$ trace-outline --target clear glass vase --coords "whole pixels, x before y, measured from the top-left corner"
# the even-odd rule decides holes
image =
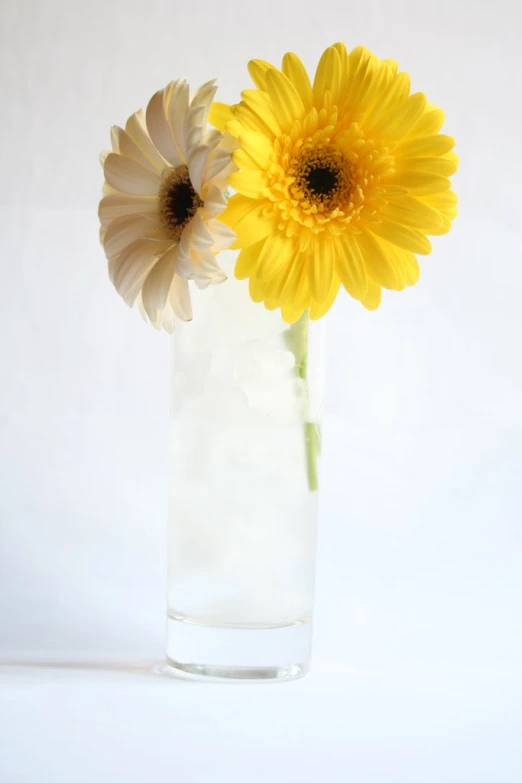
[[[193,293],[194,320],[177,324],[172,343],[171,458],[168,548],[168,628],[167,657],[169,666],[188,675],[238,679],[286,679],[304,675],[310,663],[316,546],[320,425],[323,395],[323,322],[311,322],[305,317],[291,327],[282,320],[279,310],[270,311],[250,299],[247,281],[236,281],[231,270],[226,283]]]

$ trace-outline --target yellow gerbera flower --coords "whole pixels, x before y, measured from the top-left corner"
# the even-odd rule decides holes
[[[292,324],[308,309],[311,318],[319,318],[330,308],[342,283],[348,293],[370,310],[379,306],[382,287],[399,290],[418,281],[419,267],[415,254],[428,254],[432,249],[427,235],[446,234],[456,213],[456,200],[448,179],[457,169],[453,138],[439,133],[444,118],[443,111],[429,104],[422,93],[410,94],[410,79],[393,61],[379,59],[361,46],[348,53],[344,45],[338,42],[323,53],[312,85],[302,63],[294,53],[284,55],[281,71],[261,59],[249,62],[249,72],[257,88],[243,91],[239,105],[214,104],[209,120],[238,139],[239,146],[233,156],[239,171],[230,175],[228,182],[237,192],[220,218],[238,234],[234,247],[241,248],[236,267],[236,277],[250,279],[250,297],[272,309],[281,307],[283,318]]]

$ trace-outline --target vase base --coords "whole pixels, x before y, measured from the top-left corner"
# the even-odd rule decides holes
[[[309,671],[309,664],[297,664],[281,667],[247,667],[217,666],[198,664],[185,664],[167,658],[167,669],[170,669],[172,674],[189,679],[204,680],[227,681],[233,680],[238,681],[276,681],[281,682],[301,678]]]
[[[191,679],[253,681],[285,681],[302,677],[308,672],[309,667],[312,626],[311,622],[301,622],[275,627],[244,627],[203,625],[178,616],[168,616],[167,664],[171,672]]]

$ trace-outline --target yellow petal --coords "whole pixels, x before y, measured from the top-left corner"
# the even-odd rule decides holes
[[[310,110],[313,104],[313,92],[309,77],[305,68],[298,56],[290,52],[284,55],[282,66],[282,70],[285,75],[292,83],[299,95],[306,111]]]
[[[220,220],[233,229],[234,229],[240,220],[252,211],[258,209],[260,205],[258,201],[255,201],[239,194],[235,194],[229,199],[225,210],[220,217]]]
[[[303,122],[303,136],[312,136],[316,131],[318,127],[318,122],[319,116],[316,108],[312,107],[310,111],[306,116]]]
[[[407,251],[403,251],[403,256],[404,269],[406,276],[407,285],[411,286],[418,282],[420,275],[420,267],[416,257],[411,253],[407,253]]]
[[[296,119],[301,120],[304,115],[304,105],[296,89],[288,78],[277,69],[271,68],[266,75],[266,88],[270,99],[274,114],[277,118],[282,129],[288,131]]]
[[[390,221],[397,222],[410,227],[419,229],[430,234],[432,229],[437,230],[442,226],[443,221],[440,213],[418,199],[406,195],[394,199],[390,199],[385,207],[383,207],[380,213]]]
[[[289,304],[285,304],[281,309],[281,314],[283,319],[286,323],[291,324],[296,323],[300,319],[303,314],[305,307],[301,308],[297,307],[297,308]]]
[[[451,187],[451,182],[448,178],[438,175],[420,171],[403,170],[396,173],[393,178],[393,184],[400,187],[405,187],[414,196],[435,194],[448,189]]]
[[[315,107],[319,110],[323,108],[325,92],[330,91],[334,105],[338,104],[340,95],[341,77],[341,63],[338,51],[333,47],[328,47],[323,53],[318,64],[313,85],[313,94]]]
[[[368,277],[368,288],[367,293],[362,303],[366,309],[371,311],[376,310],[379,306],[381,302],[381,288],[375,281]]]
[[[445,177],[450,177],[457,171],[458,165],[458,158],[455,154],[454,158],[444,156],[432,157],[408,158],[406,165],[409,170],[419,171],[435,174]]]
[[[407,285],[412,286],[418,281],[420,274],[420,268],[415,255],[411,252],[390,244],[382,240],[378,240],[385,248],[385,252],[392,260],[394,265],[399,271],[399,276]]]
[[[366,128],[371,129],[381,121],[392,107],[397,106],[404,102],[408,97],[410,89],[410,80],[408,74],[401,73],[392,79],[379,99],[375,104],[366,118],[362,123]]]
[[[429,235],[434,236],[443,235],[449,232],[451,228],[451,219],[441,213],[439,213],[441,216],[441,223],[438,228],[434,228],[425,232],[429,234]]]
[[[387,71],[371,53],[362,46],[359,46],[350,53],[350,76],[347,89],[345,93],[343,104],[349,112],[355,108],[359,111],[369,109],[370,105],[379,103],[386,83]]]
[[[267,169],[273,153],[273,147],[270,141],[265,134],[253,132],[242,133],[239,139],[242,152],[250,158],[257,168]]]
[[[293,254],[295,254],[295,242],[287,238],[283,233],[276,233],[271,236],[267,237],[260,254],[256,269],[256,275],[259,280],[263,282],[268,280],[282,271],[288,264]]]
[[[385,59],[381,61],[383,66],[384,64],[388,69],[391,77],[395,76],[398,72],[398,66],[399,68],[398,62],[392,59]]]
[[[265,123],[259,115],[243,102],[234,108],[234,112],[235,120],[227,125],[227,131],[236,137],[240,136],[246,131],[253,131],[264,135],[268,135],[272,138],[276,135]]]
[[[254,273],[264,244],[266,240],[261,240],[261,241],[241,250],[237,258],[234,273],[236,278],[240,280],[245,279]]]
[[[422,201],[440,212],[447,218],[451,219],[455,218],[457,214],[457,206],[458,200],[456,194],[450,190],[445,191],[423,197]]]
[[[382,244],[371,234],[366,230],[357,235],[356,240],[363,258],[366,268],[368,276],[368,288],[366,296],[362,301],[365,302],[370,289],[370,277],[380,285],[393,290],[402,290],[405,286],[405,281],[400,277],[400,272],[396,267],[390,254],[386,253]]]
[[[316,320],[320,318],[328,312],[337,296],[340,286],[340,280],[336,273],[333,273],[330,289],[324,301],[320,304],[314,301],[312,302],[309,315],[312,320]]]
[[[312,302],[309,287],[307,269],[309,259],[305,256],[301,256],[302,262],[293,293],[293,296],[284,303],[281,308],[281,312],[283,319],[288,323],[295,323],[302,315]]]
[[[336,50],[339,56],[341,67],[341,83],[348,79],[350,67],[349,62],[349,56],[345,44],[341,42],[337,42],[332,46]]]
[[[281,135],[281,127],[272,107],[270,99],[268,95],[258,90],[250,89],[242,91],[241,96],[246,108],[252,111],[257,118],[266,128],[270,133],[276,136]],[[242,121],[243,116],[240,105],[235,112],[236,118]]]
[[[440,109],[436,108],[425,112],[412,129],[410,133],[410,137],[414,137],[429,136],[438,133],[444,122],[444,112]]]
[[[228,184],[242,195],[254,199],[263,197],[267,184],[266,173],[260,170],[250,169],[244,169],[244,170],[230,174],[228,178]]]
[[[248,71],[255,85],[261,90],[266,91],[266,73],[269,68],[273,68],[274,66],[268,62],[261,59],[254,59],[249,61],[247,65]]]
[[[405,140],[397,146],[395,154],[402,159],[413,157],[437,157],[450,151],[455,145],[455,140],[450,136],[442,134],[437,134]]]
[[[323,303],[327,296],[331,286],[335,265],[336,254],[334,243],[324,233],[315,239],[313,251],[309,254],[308,261],[308,280],[311,294],[314,300],[319,304]]]
[[[263,301],[264,297],[264,293],[263,286],[255,275],[252,275],[249,280],[249,290],[250,296],[254,302],[259,303]]]
[[[339,250],[336,262],[336,267],[337,273],[344,287],[351,296],[358,300],[363,300],[366,295],[367,289],[367,277],[365,263],[356,240],[347,230],[338,238],[339,244]]]
[[[358,90],[354,98],[360,113],[366,112],[377,103],[385,92],[390,80],[390,74],[388,69],[375,57],[370,55],[367,61],[361,65]]]
[[[423,113],[426,101],[426,96],[422,93],[415,93],[410,96],[402,103],[395,107],[392,107],[373,128],[373,132],[378,135],[382,135],[386,139],[395,140],[405,136]]]
[[[278,306],[288,302],[296,301],[296,293],[299,287],[299,282],[304,272],[304,258],[302,254],[296,252],[296,245],[294,245],[288,259],[288,263],[282,271],[266,283],[266,287],[267,295],[276,302]]]
[[[222,132],[225,132],[227,123],[234,121],[234,115],[230,105],[219,102],[214,102],[211,106],[209,116],[209,122]]]
[[[237,248],[247,247],[263,239],[273,232],[276,227],[274,215],[265,215],[265,206],[257,201],[241,196],[233,196],[224,212],[219,219],[234,230],[238,238],[232,247]],[[232,205],[231,202],[237,198],[241,199]]]
[[[384,219],[380,223],[371,223],[371,228],[372,232],[395,245],[419,254],[429,254],[432,248],[429,240],[422,231],[415,229]]]

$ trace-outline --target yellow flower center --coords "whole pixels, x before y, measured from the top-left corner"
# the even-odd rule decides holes
[[[290,187],[290,192],[296,200],[301,202],[301,208],[305,211],[311,209],[312,205],[316,206],[318,211],[327,211],[339,207],[348,202],[355,185],[354,168],[341,152],[332,147],[306,149],[291,171],[291,175],[295,177],[295,181]]]
[[[179,240],[184,228],[195,214],[198,208],[203,207],[203,201],[195,191],[191,182],[187,165],[183,165],[178,167],[168,170],[163,179],[158,198],[160,216],[165,229],[170,237]]]
[[[327,230],[334,236],[343,232],[349,225],[357,232],[357,223],[362,219],[371,221],[378,211],[384,189],[380,181],[394,172],[395,162],[390,150],[365,134],[357,123],[339,116],[337,106],[326,106],[319,112],[312,110],[301,122],[295,121],[290,133],[281,135],[274,140],[274,154],[268,170],[266,195],[272,205],[267,212],[275,209],[279,229],[288,236],[299,235],[305,247],[310,236]],[[303,234],[303,227],[309,230]]]

